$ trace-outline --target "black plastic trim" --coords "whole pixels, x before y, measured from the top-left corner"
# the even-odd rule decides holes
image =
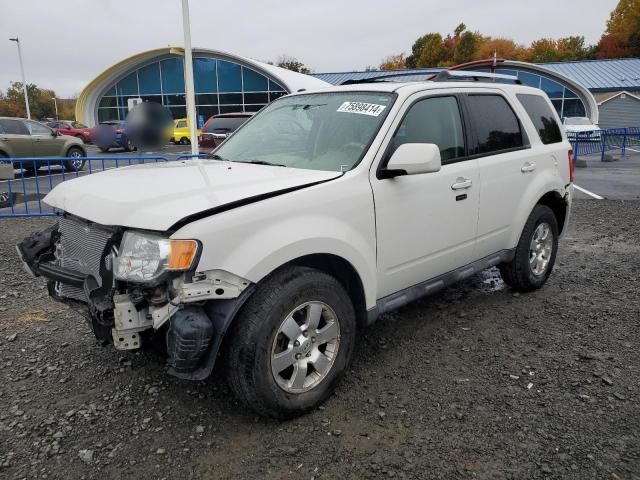
[[[379,315],[395,310],[413,301],[436,292],[446,287],[474,274],[502,263],[512,260],[515,254],[515,250],[511,249],[505,249],[466,265],[446,273],[386,296],[376,301],[376,306],[372,309],[368,310],[368,320],[369,324],[373,323]]]

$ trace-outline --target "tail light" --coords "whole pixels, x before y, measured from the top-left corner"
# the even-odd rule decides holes
[[[120,128],[119,128],[115,130],[117,134],[118,133],[123,133],[124,129]]]
[[[574,155],[573,150],[570,149],[568,152],[569,171],[569,175],[570,183],[574,183],[575,173],[575,168]]]

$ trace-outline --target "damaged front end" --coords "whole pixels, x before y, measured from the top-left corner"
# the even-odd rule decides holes
[[[224,271],[196,272],[201,247],[197,240],[172,240],[156,233],[140,232],[95,224],[66,214],[54,225],[25,239],[17,245],[17,250],[29,274],[46,278],[50,296],[82,313],[87,319],[97,339],[105,345],[112,342],[118,350],[137,350],[154,337],[166,348],[170,374],[181,378],[201,380],[210,374],[224,334],[233,317],[251,289],[248,281]]]

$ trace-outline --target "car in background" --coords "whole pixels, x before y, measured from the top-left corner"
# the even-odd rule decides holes
[[[91,143],[91,129],[82,123],[70,120],[60,120],[47,122],[45,124],[62,135],[69,135],[81,139],[85,143]]]
[[[174,123],[169,135],[169,142],[175,144],[187,145],[191,143],[191,134],[188,121],[185,117],[181,119],[175,119]],[[201,133],[201,130],[198,128],[197,133],[198,137]]]
[[[58,132],[39,122],[20,118],[0,117],[0,163],[7,163],[12,159],[42,157],[65,157],[65,160],[42,161],[30,160],[22,161],[13,159],[14,168],[21,168],[28,172],[35,172],[44,166],[57,165],[62,165],[65,170],[76,171],[84,169],[86,153],[82,140],[71,136],[58,134]]]
[[[106,152],[113,148],[122,148],[126,153],[136,149],[126,134],[125,125],[125,120],[112,120],[102,122],[91,130],[91,136],[94,144],[98,147],[101,152]]]
[[[587,141],[601,141],[601,130],[599,126],[586,117],[564,117],[563,124],[569,140],[573,140],[577,139]]]
[[[200,147],[209,148],[214,148],[221,144],[225,139],[250,118],[255,114],[252,112],[240,112],[236,113],[231,113],[216,115],[209,118],[202,128],[202,132],[199,137],[199,143]]]

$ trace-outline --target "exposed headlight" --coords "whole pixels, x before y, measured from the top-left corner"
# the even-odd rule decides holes
[[[198,244],[197,240],[173,240],[157,235],[129,231],[124,234],[119,251],[114,263],[115,277],[119,280],[135,282],[147,282],[157,279],[166,271],[182,271],[191,268],[197,254]]]

